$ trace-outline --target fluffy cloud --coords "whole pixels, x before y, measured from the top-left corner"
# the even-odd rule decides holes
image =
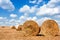
[[[8,17],[0,17],[0,21],[8,21],[7,18]]]
[[[35,20],[36,22],[37,18],[36,16],[32,17],[28,17],[27,20]]]
[[[20,24],[20,20],[14,19],[10,19],[9,21],[9,25],[13,25],[16,26],[14,25]]]
[[[0,26],[12,26],[15,25],[13,26],[20,24],[21,23],[19,19],[3,19],[5,20],[0,20]]]
[[[50,8],[46,6],[48,5],[43,5],[43,6],[39,8],[36,14],[37,15],[47,15],[45,14],[50,15],[59,14],[60,13],[59,9],[60,11],[59,7]]]
[[[43,4],[45,5],[39,7],[39,9],[37,6],[33,6],[31,7],[27,5],[24,5],[21,9],[20,7],[19,12],[28,13],[28,14],[31,13],[36,13],[37,17],[39,15],[52,15],[59,14],[60,12],[60,4],[59,6],[60,2],[59,0],[50,0],[47,4]],[[38,5],[41,1],[42,3],[42,0],[38,0]],[[35,0],[31,2],[37,1]]]
[[[24,5],[23,7],[19,9],[19,12],[26,13],[34,13],[36,10],[36,6],[30,7],[28,5]]]
[[[15,14],[10,14],[10,17],[14,18],[18,16]]]
[[[8,11],[13,11],[15,8],[11,1],[9,0],[0,0],[0,7],[3,9],[10,10]]]
[[[50,0],[48,4],[46,5],[49,7],[55,7],[60,6],[59,3],[60,5],[60,0]]]
[[[53,18],[45,17],[38,19],[36,16],[32,17],[21,16],[19,19],[11,19],[9,20],[5,17],[0,17],[0,25],[3,26],[1,25],[6,26],[11,26],[16,25],[14,26],[21,24],[22,25],[25,21],[29,20],[33,20],[37,22],[39,26],[40,25],[41,26],[44,21],[50,19],[51,19]],[[58,20],[52,19],[55,20],[58,24],[60,27],[60,21]],[[2,19],[3,19],[3,20],[2,21]]]
[[[18,19],[15,19],[11,18],[13,19],[8,19],[5,17],[0,17],[0,25],[3,26],[11,26],[16,25],[14,26],[21,24],[21,25],[27,20],[36,20],[38,18],[34,17],[32,17],[22,16]]]
[[[59,0],[51,0],[46,4],[45,4],[39,8],[36,15],[50,15],[59,14],[60,13],[59,9],[60,11],[60,5],[58,5],[60,2]]]
[[[5,23],[7,22],[8,22],[8,21],[7,17],[0,17],[0,26],[9,25]]]
[[[19,24],[22,24],[26,21],[27,17],[25,16],[20,16],[19,20],[20,20],[21,23]]]
[[[27,5],[23,6],[22,9],[21,7],[19,11],[22,12],[28,12],[30,9],[31,8]]]
[[[37,20],[37,17],[36,16],[32,17],[22,16],[18,19],[23,20]]]
[[[7,19],[4,17],[0,17],[0,20]]]

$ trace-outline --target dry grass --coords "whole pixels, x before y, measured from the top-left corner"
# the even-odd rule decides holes
[[[59,30],[59,35],[54,37],[50,37],[42,36],[31,36],[25,37],[24,34],[25,34],[24,31],[17,31],[13,29],[8,28],[10,27],[6,27],[4,28],[0,27],[0,40],[60,40],[60,32]]]
[[[57,35],[59,31],[58,24],[53,20],[45,20],[47,21],[43,22],[41,29],[41,33],[44,35],[49,36],[53,36]]]

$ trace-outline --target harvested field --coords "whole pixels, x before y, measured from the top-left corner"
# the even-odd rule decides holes
[[[11,27],[3,27],[5,28],[0,27],[0,40],[60,40],[60,32],[59,30],[59,35],[58,35],[54,37],[50,37],[42,36],[30,36],[26,37],[24,36],[22,31],[17,31],[14,29],[9,28]]]

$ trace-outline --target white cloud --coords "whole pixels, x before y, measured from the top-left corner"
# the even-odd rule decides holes
[[[6,17],[0,17],[0,24],[1,26],[12,26],[13,25],[23,24],[27,20],[29,19],[29,20],[36,20],[37,18],[36,17],[31,17],[31,18],[26,16],[20,16],[20,18],[19,19],[14,19],[13,18],[8,20]],[[30,18],[30,19],[29,18]]]
[[[28,13],[26,14],[32,13],[36,13],[37,17],[39,15],[52,15],[59,14],[60,12],[60,6],[58,5],[60,2],[59,0],[52,0],[54,1],[50,0],[47,4],[43,4],[45,5],[39,7],[39,9],[37,6],[33,6],[31,7],[27,5],[24,5],[21,9],[20,7],[19,12]],[[38,2],[41,2],[44,0],[38,0]],[[35,1],[36,0],[34,0],[34,1]],[[38,3],[38,4],[39,4],[40,3]]]
[[[21,23],[19,24],[23,24],[27,19],[27,17],[25,16],[20,16],[19,19]]]
[[[9,0],[0,0],[0,7],[9,11],[13,11],[15,8],[11,1]]]
[[[46,4],[45,4],[39,8],[36,15],[47,15],[45,14],[50,15],[59,14],[60,13],[59,9],[60,11],[60,6],[58,5],[60,2],[59,0],[51,0]]]
[[[9,26],[13,26],[14,24],[14,26],[20,24],[21,23],[19,19],[10,19],[6,22],[4,23]]]
[[[7,24],[4,23],[8,22],[8,21],[7,17],[0,17],[0,26],[3,26]]]
[[[32,17],[28,17],[27,20],[35,20],[36,22],[37,18],[36,16]]]
[[[46,5],[49,7],[53,7],[60,6],[57,4],[60,4],[60,0],[50,0],[48,4]]]
[[[5,21],[6,20],[7,22],[7,17],[0,17],[0,21]]]
[[[10,17],[15,18],[18,16],[15,14],[10,14]]]
[[[39,19],[35,15],[34,17],[26,17],[26,16],[21,16],[20,19],[10,19],[9,21],[7,18],[4,18],[4,17],[0,17],[0,20],[2,19],[4,19],[5,21],[2,20],[2,21],[0,21],[0,24],[2,26],[3,25],[3,26],[12,26],[15,25],[16,26],[16,25],[20,25],[21,24],[22,25],[24,22],[28,20],[33,20],[36,21],[38,23],[38,25],[40,25],[41,26],[43,22],[46,20],[48,20],[48,19],[52,19],[52,18],[49,18],[49,17],[44,17]],[[55,20],[58,23],[58,25],[60,25],[60,21],[59,20]],[[54,19],[53,19],[54,20]],[[7,21],[6,21],[7,20]]]
[[[22,24],[21,25],[27,20],[28,20],[28,19],[31,20],[36,20],[38,18],[34,16],[33,18],[32,16],[31,19],[28,18],[31,18],[26,16],[20,16],[20,18],[18,19],[13,19],[15,18],[9,19],[8,19],[5,17],[0,17],[0,25],[3,26],[9,26],[18,25]]]
[[[19,12],[26,13],[30,14],[28,13],[34,13],[36,10],[36,6],[31,7],[27,5],[24,5],[23,7],[19,9]]]
[[[36,6],[34,6],[30,8],[29,12],[31,13],[35,13],[37,10]]]
[[[50,15],[59,14],[60,13],[59,8],[59,7],[52,8],[48,8],[47,5],[45,5],[41,7],[40,6],[39,10],[38,10],[36,15],[47,15],[45,14]]]
[[[0,20],[5,19],[2,17],[0,17]]]
[[[20,18],[18,19],[22,20],[28,18],[25,16],[20,16]]]
[[[28,12],[30,9],[31,8],[27,5],[23,6],[22,9],[21,7],[19,11],[22,12]]]
[[[37,17],[35,16],[31,19],[36,20],[37,20]]]

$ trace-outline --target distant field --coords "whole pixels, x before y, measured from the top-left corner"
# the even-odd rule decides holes
[[[23,33],[21,31],[17,31],[14,29],[9,28],[11,27],[0,27],[0,40],[60,40],[60,31],[57,36],[53,37],[49,37],[41,36],[35,36],[27,37],[23,37]]]

